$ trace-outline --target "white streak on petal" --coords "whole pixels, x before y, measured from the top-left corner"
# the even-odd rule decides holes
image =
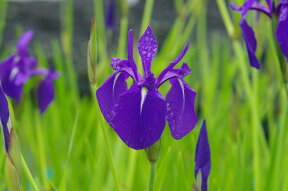
[[[13,81],[15,77],[19,71],[18,67],[14,67],[11,72],[9,78],[10,81]]]
[[[142,108],[147,95],[147,90],[144,86],[141,91],[141,101],[140,110],[140,114],[142,112]]]
[[[182,104],[182,112],[184,110],[185,104],[185,91],[183,82],[179,79],[178,79],[182,92],[183,103]]]
[[[116,75],[114,79],[113,86],[113,99],[115,102],[114,92],[116,83],[120,75],[120,73],[116,74]]]

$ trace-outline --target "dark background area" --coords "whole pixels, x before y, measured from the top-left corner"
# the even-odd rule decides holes
[[[4,37],[4,44],[1,48],[2,50],[9,44],[16,43],[15,35],[17,26],[21,27],[25,30],[33,30],[35,33],[34,39],[39,40],[41,43],[49,60],[51,54],[50,41],[56,38],[60,39],[60,1],[54,0],[39,1],[35,0],[31,1],[10,1],[9,0]],[[74,53],[74,63],[79,76],[80,89],[85,92],[87,88],[86,61],[86,52],[90,29],[90,22],[93,17],[93,0],[74,0],[74,39],[73,43]],[[160,45],[161,47],[161,42],[164,40],[174,21],[176,16],[173,0],[155,0],[154,8],[151,23]],[[211,38],[211,33],[219,33],[221,36],[226,34],[215,0],[210,0],[208,3],[209,10],[207,11],[208,15],[207,19],[208,31],[209,31],[208,38]],[[137,4],[129,8],[129,27],[134,29],[134,31],[138,32],[140,27],[145,0],[140,0]],[[120,11],[116,8],[116,22],[117,24],[113,33],[117,37],[119,26],[119,20],[117,17]],[[104,7],[107,8],[109,0],[104,0]],[[111,43],[118,43],[116,41]]]

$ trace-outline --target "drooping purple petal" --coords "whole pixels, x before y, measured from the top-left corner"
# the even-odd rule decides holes
[[[201,178],[201,186],[201,191],[207,191],[208,187],[207,184],[208,178],[210,171],[211,166],[210,151],[209,141],[208,138],[206,126],[206,122],[204,121],[202,125],[201,130],[199,135],[197,144],[196,148],[195,165],[195,175],[196,179]],[[200,177],[197,175],[201,175]]]
[[[10,116],[8,107],[8,103],[6,99],[5,95],[1,86],[1,83],[0,86],[0,115],[1,125],[0,125],[2,130],[4,142],[4,147],[7,154],[9,150],[9,137],[10,131],[9,124],[8,124]]]
[[[189,133],[195,126],[197,122],[197,117],[194,108],[194,104],[196,96],[196,93],[184,80],[178,78],[172,79],[171,78],[170,83],[173,85],[167,94],[166,98],[167,104],[167,116],[166,118],[169,124],[172,136],[176,139],[180,139]]]
[[[115,24],[115,0],[110,0],[109,3],[108,7],[106,11],[105,20],[105,24],[106,28],[114,28]]]
[[[178,64],[180,62],[187,52],[189,48],[189,44],[188,43],[185,47],[180,53],[175,60],[174,60],[168,65],[166,69],[163,70],[158,77],[157,80],[156,84],[160,85],[163,78],[166,74],[167,73],[172,70],[174,66]]]
[[[242,34],[245,42],[248,54],[250,65],[255,68],[258,69],[260,68],[260,64],[258,59],[257,58],[255,54],[256,53],[257,43],[253,29],[250,27],[245,19],[242,19],[240,26],[242,30]]]
[[[45,78],[40,84],[38,88],[38,105],[41,113],[44,113],[49,105],[51,104],[54,99],[55,95],[54,90],[53,80],[49,78]]]
[[[29,56],[29,54],[28,47],[31,40],[33,36],[33,31],[28,31],[24,33],[21,36],[18,41],[17,48],[17,53],[21,56]]]
[[[124,73],[119,72],[115,72],[112,76],[110,76],[96,92],[96,96],[98,101],[99,106],[104,117],[109,124],[110,120],[110,115],[112,110],[118,99],[119,95],[126,91],[127,89],[127,85],[126,81],[127,75]]]
[[[165,125],[166,106],[166,102],[159,92],[156,90],[149,90],[143,87],[141,88],[134,84],[129,90],[119,96],[118,100],[112,112],[110,124],[115,131],[122,140],[130,147],[137,150],[146,148],[152,145],[159,140],[164,129]]]
[[[149,26],[148,27],[144,33],[141,37],[138,44],[138,50],[142,60],[143,70],[144,68],[145,75],[147,75],[151,73],[150,68],[151,70],[151,64],[154,57],[157,52],[158,48],[158,44],[156,39],[154,35],[153,34],[152,28]]]
[[[1,63],[0,64],[0,77],[2,85],[3,90],[5,93],[7,95],[11,97],[17,101],[18,102],[19,102],[22,94],[23,84],[15,84],[15,79],[19,72],[19,68],[15,66],[14,62],[17,57],[13,55],[8,58]]]
[[[278,19],[279,19],[277,28],[276,33],[276,37],[282,51],[286,58],[288,58],[288,5],[284,6],[285,5],[282,5],[280,10],[280,14]]]

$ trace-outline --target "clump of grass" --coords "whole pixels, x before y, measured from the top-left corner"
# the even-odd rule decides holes
[[[263,69],[256,71],[249,67],[244,45],[239,39],[239,27],[231,22],[240,18],[232,18],[223,0],[216,1],[226,27],[229,37],[225,38],[207,30],[207,2],[200,0],[175,0],[176,17],[165,41],[160,46],[160,52],[153,64],[153,71],[159,72],[163,64],[169,62],[192,36],[196,33],[196,39],[192,41],[186,60],[193,69],[192,74],[185,80],[198,91],[197,110],[201,119],[206,118],[211,148],[212,167],[209,182],[209,190],[288,190],[288,176],[285,172],[288,163],[287,140],[287,122],[288,99],[281,85],[281,72],[277,68],[276,52],[273,45],[273,37],[270,32],[271,26],[263,25],[265,18],[260,18],[259,29],[267,31],[266,35],[269,40],[263,44],[267,43],[267,49],[260,50],[259,54],[263,54]],[[39,189],[58,190],[146,190],[148,185],[149,165],[144,152],[131,150],[119,139],[104,120],[95,101],[94,88],[90,96],[79,96],[76,71],[73,66],[73,53],[72,49],[73,33],[73,1],[67,0],[62,8],[62,41],[55,40],[50,43],[55,69],[61,72],[61,76],[56,82],[56,100],[42,117],[38,112],[35,101],[27,90],[20,106],[15,104],[15,121],[14,128],[17,133],[23,156]],[[194,175],[194,152],[200,125],[199,123],[193,132],[180,141],[173,140],[166,127],[161,142],[161,151],[157,167],[155,190],[190,190],[195,182]],[[97,28],[97,73],[96,88],[112,73],[108,69],[110,58],[117,56],[121,57],[126,54],[125,46],[129,17],[129,12],[125,1],[120,1],[122,9],[119,41],[119,45],[109,54],[107,50],[107,39],[103,19],[103,0],[95,0],[95,17]],[[154,11],[160,11],[153,7],[153,0],[147,0],[142,28],[149,24]],[[47,56],[39,43],[35,42],[34,51],[41,65],[47,64]],[[0,5],[0,40],[2,35],[6,6]],[[27,176],[23,174],[22,179],[24,190],[31,190],[31,185]],[[0,152],[0,171],[3,172],[5,154],[3,148]],[[2,173],[0,173],[0,190],[5,190],[6,187]],[[160,88],[165,94],[169,87]],[[6,53],[0,52],[0,58],[4,57]]]

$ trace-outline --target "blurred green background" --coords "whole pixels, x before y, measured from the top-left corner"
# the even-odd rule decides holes
[[[181,140],[177,141],[173,139],[167,126],[161,139],[160,159],[157,163],[155,190],[192,190],[192,186],[195,182],[194,173],[194,162],[196,143],[202,121],[206,118],[211,151],[212,166],[209,182],[209,190],[245,190],[267,191],[276,190],[288,191],[288,176],[286,172],[288,161],[287,121],[288,109],[287,95],[283,88],[270,20],[261,15],[257,20],[257,14],[248,14],[249,23],[253,24],[258,41],[257,57],[261,58],[262,68],[258,71],[250,67],[238,24],[240,16],[229,9],[228,2],[221,0],[141,0],[131,7],[127,0],[116,0],[116,25],[113,30],[105,28],[104,19],[108,1],[97,0],[91,1],[70,0],[62,1],[14,1],[0,0],[0,55],[1,61],[14,51],[17,38],[24,30],[31,29],[36,32],[31,47],[32,55],[36,56],[41,66],[55,65],[56,69],[61,72],[61,77],[55,82],[56,90],[56,100],[42,117],[37,109],[33,87],[37,79],[32,79],[25,87],[25,92],[20,104],[12,103],[14,111],[13,125],[17,133],[23,155],[35,181],[40,190],[148,190],[149,164],[143,151],[136,151],[129,148],[119,139],[103,118],[96,103],[95,92],[90,91],[87,70],[87,48],[90,32],[90,21],[95,16],[97,35],[97,47],[96,86],[98,87],[113,72],[109,65],[112,57],[126,58],[126,38],[128,29],[133,28],[136,41],[147,26],[151,25],[160,44],[158,54],[152,64],[152,70],[157,74],[174,59],[188,41],[192,45],[184,59],[192,69],[192,73],[185,79],[197,93],[196,108],[199,118],[199,124],[191,133]],[[23,190],[33,190],[27,174],[22,173]],[[0,171],[3,172],[5,157],[4,148],[0,152]],[[2,173],[0,173],[0,190],[5,190],[6,186]],[[169,84],[159,89],[164,95],[169,90]],[[234,0],[233,3],[242,4],[244,0]]]

